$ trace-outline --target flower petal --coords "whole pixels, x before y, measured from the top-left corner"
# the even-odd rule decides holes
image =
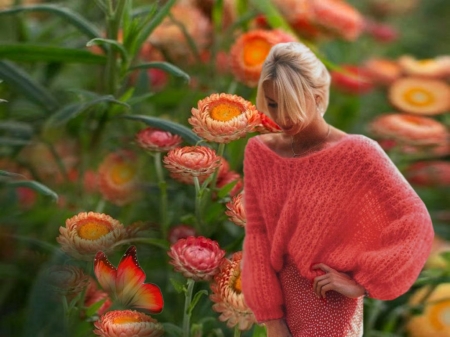
[[[115,292],[116,288],[116,283],[117,271],[115,267],[111,264],[104,253],[100,251],[96,255],[94,261],[94,272],[96,276],[98,281],[103,289],[110,294]]]

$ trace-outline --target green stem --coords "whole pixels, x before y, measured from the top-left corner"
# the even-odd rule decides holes
[[[200,185],[198,177],[194,177],[195,193],[195,213],[197,221],[197,229],[200,233],[201,232],[203,228],[202,211],[202,205],[203,191],[204,191],[200,186]]]
[[[68,173],[64,164],[61,158],[57,152],[55,148],[51,142],[45,142],[46,147],[47,146],[51,153],[57,165],[60,172],[63,177],[63,178],[67,183],[69,180],[69,178]]]
[[[168,207],[167,188],[167,184],[164,179],[164,175],[161,162],[161,153],[157,151],[154,155],[154,163],[157,176],[158,180],[158,184],[160,191],[160,220],[163,234],[163,238],[167,239],[168,229]]]
[[[183,337],[189,337],[190,335],[190,320],[191,312],[190,314],[189,309],[192,299],[192,295],[195,282],[193,279],[188,279],[187,282],[187,288],[185,294],[185,304],[184,308],[183,325]]]
[[[211,184],[211,191],[213,191],[215,189],[218,176],[218,173],[220,169],[220,166],[215,170]],[[225,147],[225,143],[220,143],[217,152],[218,156],[223,157],[223,155]]]
[[[240,337],[241,335],[241,331],[238,327],[238,325],[236,325],[234,329],[234,337]]]

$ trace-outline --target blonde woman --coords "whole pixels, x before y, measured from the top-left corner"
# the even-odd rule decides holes
[[[264,64],[258,86],[257,107],[275,121],[282,129],[282,133],[260,135],[252,138],[247,143],[244,160],[244,202],[247,219],[242,268],[242,287],[245,300],[254,313],[258,322],[266,325],[268,337],[357,337],[363,335],[363,297],[368,296],[382,300],[391,300],[407,292],[418,276],[430,252],[434,233],[430,216],[424,204],[377,142],[363,135],[346,133],[328,124],[323,117],[328,107],[330,76],[325,67],[307,47],[300,43],[282,43],[272,48]]]

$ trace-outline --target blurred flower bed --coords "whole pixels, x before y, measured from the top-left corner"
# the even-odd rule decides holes
[[[278,126],[255,108],[256,86],[263,61],[273,44],[298,40],[309,46],[327,66],[332,76],[330,104],[324,118],[331,124],[349,133],[363,134],[376,139],[425,202],[432,218],[436,236],[432,253],[416,284],[405,294],[391,302],[364,298],[364,336],[450,337],[450,60],[448,26],[450,7],[446,0],[425,1],[415,0],[174,0],[161,1],[103,0],[69,2],[0,0],[0,336],[266,336],[264,327],[258,325],[241,292],[240,265],[246,220],[243,204],[243,151],[248,138],[261,133],[279,132]]]

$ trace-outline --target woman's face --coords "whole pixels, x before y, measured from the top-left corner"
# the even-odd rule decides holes
[[[279,117],[278,110],[279,101],[278,99],[278,95],[273,85],[273,82],[269,80],[263,83],[263,89],[265,97],[267,101],[268,109],[270,115],[272,119],[286,134],[290,135],[294,135],[300,131],[300,125],[295,123],[286,116],[287,120],[284,124]],[[308,112],[311,109],[307,109]]]

